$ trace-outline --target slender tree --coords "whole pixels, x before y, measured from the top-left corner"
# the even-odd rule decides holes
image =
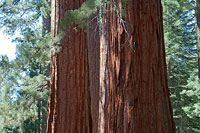
[[[198,76],[200,80],[200,8],[199,10],[200,4],[200,0],[196,0],[196,18],[197,32],[197,37],[198,41],[197,42],[197,49],[198,63]]]

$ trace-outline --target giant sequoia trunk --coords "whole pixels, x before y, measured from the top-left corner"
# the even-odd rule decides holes
[[[118,132],[123,133],[129,132],[140,133],[155,132],[160,133],[164,132],[169,133],[175,132],[175,127],[173,121],[171,104],[170,103],[167,81],[165,58],[165,53],[163,39],[163,32],[162,17],[161,2],[157,0],[130,0],[127,5],[127,14],[123,21],[120,13],[116,14],[113,9],[112,2],[108,4],[105,8],[109,10],[106,14],[102,16],[102,32],[100,42],[100,88],[99,111],[99,132]],[[120,3],[116,3],[120,10],[121,4]]]
[[[50,94],[48,104],[48,112],[47,133],[80,133],[84,132],[103,133],[157,133],[174,133],[176,129],[174,125],[167,81],[163,36],[162,13],[160,0],[129,0],[126,5],[126,14],[123,18],[121,14],[122,8],[122,2],[111,0],[102,8],[107,10],[101,11],[100,38],[98,33],[95,33],[97,24],[93,22],[88,29],[86,34],[79,27],[77,32],[73,31],[73,25],[66,31],[66,35],[60,44],[62,48],[61,52],[57,54],[52,49],[51,68]],[[66,10],[78,8],[83,1],[79,0],[70,1],[68,0],[52,0],[52,32],[56,35],[58,31],[56,27],[59,19],[62,18]],[[118,8],[116,11],[116,5]]]
[[[55,52],[55,48],[51,50],[50,85],[50,93],[48,101],[47,124],[47,133],[68,133],[91,132],[91,126],[90,108],[89,91],[88,69],[87,48],[87,36],[83,29],[78,28],[76,32],[72,27],[66,31],[66,35],[60,43],[62,50],[58,53]],[[77,9],[84,0],[74,0],[76,1],[68,0],[52,0],[51,30],[55,37],[58,33],[58,23],[59,19],[63,17],[66,10]]]

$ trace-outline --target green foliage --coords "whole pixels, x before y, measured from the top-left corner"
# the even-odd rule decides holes
[[[40,19],[41,15],[47,16],[50,15],[50,2],[49,2],[45,0],[22,0],[24,1],[18,0],[1,0],[0,3],[0,23],[0,27],[5,27],[4,29],[6,32],[7,33],[12,35],[13,34],[17,31],[23,33],[23,31],[27,28],[37,29],[38,25],[39,23],[40,25]]]
[[[61,41],[61,40],[64,36],[66,32],[69,27],[70,26],[74,24],[78,25],[82,28],[88,27],[89,26],[89,22],[88,20],[92,15],[97,14],[98,14],[99,17],[96,18],[100,18],[103,13],[107,13],[106,12],[103,8],[103,7],[107,2],[108,4],[108,0],[90,0],[83,2],[79,9],[69,10],[65,12],[64,18],[59,21],[59,26],[58,24],[59,29],[59,33],[55,37],[51,37],[51,40],[48,40],[48,44],[56,49],[57,52],[59,52],[61,48],[61,47],[56,44]],[[113,7],[117,14],[122,13],[120,14],[125,15],[125,13],[127,2],[129,0],[122,0],[122,11],[120,12],[118,8],[117,2],[114,1],[116,0],[113,0]],[[121,15],[120,16],[121,18]],[[100,26],[100,23],[99,24]]]
[[[76,24],[80,26],[82,28],[88,27],[89,26],[89,22],[88,19],[93,15],[98,13],[99,17],[106,12],[103,8],[103,7],[107,2],[108,4],[108,0],[89,0],[87,1],[82,3],[81,7],[77,9],[71,10],[66,11],[64,18],[60,20],[59,25],[59,34],[51,40],[51,46],[52,46],[60,41],[64,36],[67,29],[70,26],[74,24]],[[113,4],[114,10],[118,15],[121,13],[123,15],[125,15],[125,13],[127,2],[129,0],[122,0],[122,11],[120,12],[117,4],[119,2],[115,2],[115,0],[113,0]],[[56,48],[59,49],[61,48]],[[120,16],[121,18],[121,15]]]
[[[77,24],[81,26],[82,27],[88,26],[87,18],[88,20],[88,18],[96,13],[97,13],[98,9],[102,7],[106,2],[106,0],[89,0],[85,2],[84,1],[80,8],[73,10],[66,11],[64,18],[61,20],[60,25],[61,29],[65,29],[64,30],[69,27],[69,26],[73,24]]]
[[[16,60],[18,61],[16,62],[19,66],[20,63],[29,68],[23,68],[26,69],[30,69],[31,65],[30,67],[26,66],[29,64],[42,64],[40,65],[45,66],[49,64],[50,54],[49,52],[51,47],[48,43],[48,40],[50,40],[50,35],[48,34],[42,35],[42,31],[39,29],[43,29],[39,27],[38,30],[34,30],[28,29],[25,31],[24,32],[22,37],[18,37],[13,41],[17,43],[18,43],[17,48],[17,53],[16,53],[18,58]]]
[[[21,70],[15,67],[16,66],[15,62],[11,62],[11,64],[8,60],[6,56],[0,58],[6,62],[1,64],[0,68],[0,80],[2,81],[0,85],[0,114],[1,118],[0,120],[1,124],[0,129],[1,132],[10,132],[8,131],[15,132],[11,130],[17,130],[22,128],[21,125],[25,125],[24,126],[25,129],[28,124],[29,123],[33,123],[38,124],[35,122],[38,118],[38,113],[37,115],[38,109],[37,105],[39,99],[44,99],[42,100],[46,101],[48,92],[45,85],[47,81],[47,77],[45,75],[41,74],[31,77],[28,75],[24,75],[26,74],[19,71]],[[37,125],[32,125],[32,127],[37,127]],[[31,129],[27,128],[27,132]],[[47,105],[45,104],[44,103],[44,107]],[[5,66],[6,63],[6,68]]]
[[[192,10],[196,8],[196,7],[195,3],[196,5],[196,0],[178,0],[176,1],[180,4],[181,8],[186,8],[188,10]]]
[[[197,40],[194,28],[195,22],[193,15],[194,10],[190,7],[194,5],[194,1],[190,1],[189,6],[187,0],[183,1],[169,0],[163,0],[164,24],[164,30],[166,50],[168,70],[168,75],[169,85],[171,93],[171,98],[173,107],[175,122],[176,122],[177,132],[192,133],[199,133],[200,125],[199,120],[200,122],[199,111],[200,106],[199,103],[199,97],[200,85],[199,80],[197,76],[197,65],[196,46]],[[186,5],[184,8],[181,6]]]
[[[16,32],[21,35],[17,37],[13,40],[17,45],[17,50],[16,59],[12,61],[8,61],[8,57],[4,56],[0,56],[0,132],[5,133],[19,133],[24,132],[26,133],[37,132],[39,128],[39,123],[43,125],[42,127],[45,132],[46,118],[46,104],[48,92],[47,88],[48,76],[48,69],[50,61],[50,48],[52,47],[48,40],[51,38],[50,33],[46,33],[42,19],[48,18],[50,14],[50,1],[44,0],[28,0],[22,1],[16,0],[12,1],[6,0],[0,1],[0,27],[2,27],[8,35],[12,35]],[[39,117],[38,112],[43,112],[43,118],[39,121]],[[42,105],[39,106],[39,104],[42,100]]]
[[[89,23],[88,19],[93,15],[97,13],[98,9],[99,11],[107,1],[108,0],[89,0],[87,1],[82,3],[82,4],[79,9],[70,10],[66,11],[64,18],[60,20],[58,27],[59,27],[59,34],[53,38],[52,39],[49,43],[52,47],[53,45],[55,49],[56,47],[56,51],[58,52],[60,51],[60,47],[57,47],[59,46],[54,44],[57,44],[63,38],[67,29],[70,26],[74,24],[76,24],[80,26],[82,28],[88,27]]]

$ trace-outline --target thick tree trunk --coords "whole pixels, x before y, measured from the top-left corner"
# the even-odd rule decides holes
[[[76,25],[72,25],[68,31],[66,31],[66,35],[60,43],[62,50],[58,53],[55,52],[55,48],[51,50],[51,72],[50,89],[50,93],[48,101],[47,128],[47,133],[84,133],[91,132],[92,128],[91,124],[90,101],[90,95],[88,71],[87,46],[87,34],[81,29],[77,27],[77,31],[73,30],[73,26],[75,27]],[[52,0],[52,13],[51,30],[55,37],[58,33],[58,27],[57,27],[59,19],[62,18],[67,10],[80,8],[79,7],[84,0],[77,0],[73,1],[69,0]]]
[[[123,18],[121,14],[122,6],[121,1],[110,0],[102,9],[101,14],[100,39],[95,31],[97,24],[93,21],[88,30],[87,34],[78,28],[77,32],[73,31],[72,26],[67,32],[65,37],[60,44],[62,48],[61,52],[57,54],[53,48],[51,51],[51,70],[50,93],[48,103],[47,133],[78,133],[82,132],[105,133],[171,133],[175,133],[175,128],[172,115],[172,110],[168,90],[163,36],[162,13],[160,0],[129,0],[126,9],[126,16]],[[70,1],[60,0],[52,0],[52,32],[57,36],[57,25],[59,18],[62,18],[66,10],[78,8],[83,1],[81,0]],[[114,7],[115,3],[119,10]]]
[[[114,3],[121,11],[121,2],[117,3],[112,0],[103,8],[108,10],[108,12],[102,16],[101,24],[102,24],[100,43],[100,74],[99,107],[99,132],[104,133],[109,132],[128,133],[132,132],[137,133],[145,133],[149,132],[162,133],[175,133],[175,128],[172,115],[172,110],[169,96],[169,92],[167,82],[167,77],[165,59],[165,54],[163,36],[162,13],[160,0],[129,0],[127,6],[127,14],[123,21],[122,16],[119,11],[117,15],[114,9]]]

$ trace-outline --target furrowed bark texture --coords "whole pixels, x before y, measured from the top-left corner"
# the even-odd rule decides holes
[[[90,84],[89,82],[90,87],[91,101],[91,107],[92,125],[92,133],[97,133],[98,131],[98,120],[99,94],[99,88],[100,82],[99,78],[100,72],[100,63],[99,61],[100,57],[100,53],[99,36],[99,29],[98,18],[98,14],[96,14],[89,19],[92,20],[92,21],[89,26],[88,31],[88,54],[89,72],[89,78]]]
[[[47,129],[47,133],[84,133],[91,132],[92,128],[91,124],[90,101],[90,95],[88,71],[87,46],[87,34],[81,29],[77,25],[72,25],[67,32],[66,30],[66,35],[59,44],[62,48],[60,52],[56,54],[55,49],[51,49],[51,68],[50,93],[48,101]],[[66,11],[67,10],[75,9],[79,8],[83,0],[77,0],[73,1],[69,0],[52,0],[52,11],[51,30],[55,37],[59,32],[57,27],[59,19],[63,18]]]
[[[110,0],[100,11],[101,17],[99,31],[97,21],[92,22],[86,33],[78,27],[76,33],[72,26],[66,33],[66,35],[60,44],[62,47],[61,53],[56,54],[54,49],[51,50],[51,70],[50,93],[48,103],[47,133],[78,133],[82,132],[105,133],[175,133],[175,127],[174,125],[167,81],[163,35],[162,15],[161,4],[160,0],[129,0],[126,4],[126,15],[122,17],[122,1],[118,1]],[[52,0],[52,28],[52,32],[57,36],[57,24],[59,19],[62,18],[66,10],[78,8],[83,1],[79,0],[72,1],[68,0]],[[100,32],[100,38],[98,34]]]
[[[117,4],[115,1],[111,1],[103,8],[108,10],[107,13],[102,15],[101,23],[100,52],[100,78],[99,101],[99,114],[98,133],[111,133],[115,132],[120,133],[175,133],[175,128],[172,115],[172,110],[169,96],[169,92],[167,82],[167,76],[165,60],[165,56],[163,36],[162,13],[162,9],[160,0],[129,0],[127,4],[127,14],[123,22],[121,14],[113,10],[113,4],[117,5],[120,11],[122,6],[119,0]]]

